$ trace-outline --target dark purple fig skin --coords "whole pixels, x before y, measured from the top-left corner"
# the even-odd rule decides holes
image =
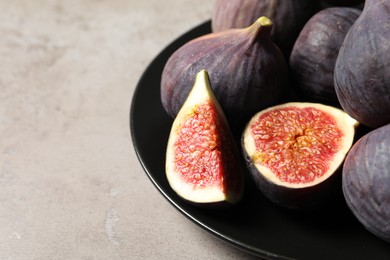
[[[385,241],[390,242],[390,124],[384,126],[371,131],[356,142],[349,152],[344,163],[342,175],[342,183],[343,193],[347,204],[353,213],[366,229]]]
[[[345,7],[331,7],[322,10],[315,14],[306,24],[298,37],[292,50],[289,63],[294,81],[299,94],[304,100],[314,102],[319,102],[340,107],[334,85],[334,69],[339,50],[349,30],[361,13],[361,11],[355,8]]]
[[[324,2],[330,5],[335,6],[357,6],[365,2],[363,1],[365,0],[321,0]]]
[[[212,31],[217,32],[233,28],[243,28],[248,26],[261,16],[266,16],[272,20],[275,25],[272,32],[272,38],[276,45],[278,45],[287,60],[290,55],[293,45],[301,30],[309,18],[321,9],[320,1],[316,0],[230,0],[216,0],[213,7],[211,20],[212,24]]]
[[[240,133],[241,129],[250,116],[261,109],[279,103],[289,87],[288,65],[279,49],[270,39],[270,33],[271,27],[265,27],[257,24],[252,29],[234,29],[222,32],[208,34],[190,41],[174,52],[168,60],[163,70],[161,82],[161,99],[164,108],[169,115],[174,118],[183,104],[189,93],[197,72],[204,69],[208,71],[212,89],[225,114],[233,132]]]
[[[270,181],[261,174],[256,167],[244,148],[242,150],[245,161],[249,171],[250,175],[259,191],[268,199],[272,202],[284,208],[295,210],[301,210],[314,209],[333,202],[337,199],[340,199],[339,189],[341,189],[341,166],[326,180],[316,185],[304,188],[296,189],[278,185]],[[244,147],[244,143],[242,142],[242,147]]]
[[[390,1],[378,0],[367,0],[362,13],[351,28],[346,36],[337,58],[334,75],[335,89],[340,103],[342,107],[349,115],[368,127],[376,128],[390,123],[390,35],[389,31],[390,25]]]

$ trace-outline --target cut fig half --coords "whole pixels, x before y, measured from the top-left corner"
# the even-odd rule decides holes
[[[288,208],[305,208],[317,204],[324,196],[326,191],[334,178],[331,178],[340,167],[353,143],[356,127],[359,123],[343,111],[337,108],[317,103],[306,103],[292,102],[268,108],[255,114],[245,128],[242,138],[242,149],[248,166],[257,186],[271,201]]]
[[[239,152],[235,143],[225,116],[211,89],[207,70],[202,70],[196,76],[195,82],[191,91],[187,99],[180,110],[173,123],[169,137],[166,154],[166,175],[169,183],[172,188],[179,196],[188,201],[198,204],[234,204],[240,200],[243,188],[243,182],[242,169],[239,160]]]

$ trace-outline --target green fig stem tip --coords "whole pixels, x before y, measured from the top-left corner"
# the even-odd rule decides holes
[[[261,26],[272,26],[272,24],[273,24],[271,20],[265,16],[261,16],[257,21],[259,22]]]

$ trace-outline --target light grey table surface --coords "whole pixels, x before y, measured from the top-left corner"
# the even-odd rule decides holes
[[[213,0],[149,0],[143,1],[127,0],[0,0],[0,148],[0,259],[254,259],[254,257],[223,242],[188,220],[163,198],[147,177],[136,157],[132,144],[129,127],[129,112],[131,99],[136,85],[146,67],[163,48],[178,36],[210,18]]]

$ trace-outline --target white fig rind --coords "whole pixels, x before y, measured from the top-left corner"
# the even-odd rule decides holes
[[[219,183],[211,184],[204,187],[199,187],[184,180],[181,176],[175,169],[174,158],[174,149],[171,149],[176,142],[178,129],[181,129],[181,124],[184,118],[193,112],[194,107],[206,101],[211,101],[214,105],[218,113],[221,117],[225,124],[228,124],[225,116],[211,89],[207,70],[202,70],[197,74],[194,85],[186,101],[183,105],[175,119],[172,125],[171,131],[169,136],[166,154],[166,177],[171,187],[179,196],[188,201],[196,203],[213,203],[224,202],[235,203],[240,199],[241,195],[223,189]]]

